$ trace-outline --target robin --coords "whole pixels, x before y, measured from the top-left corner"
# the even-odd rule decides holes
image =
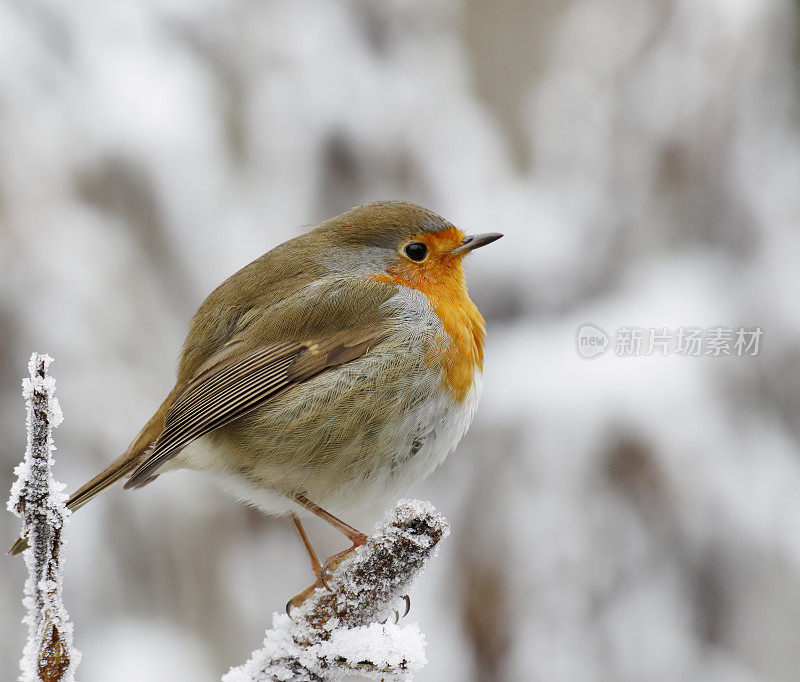
[[[317,582],[290,602],[297,605],[355,548],[368,538],[338,517],[398,498],[430,474],[458,444],[473,418],[481,390],[485,326],[480,313],[468,296],[462,261],[468,253],[503,236],[496,233],[469,236],[433,212],[408,202],[375,202],[348,211],[271,250],[230,277],[211,293],[194,316],[182,352],[175,386],[123,455],[77,490],[68,500],[70,510],[78,509],[114,482],[128,475],[125,489],[141,488],[172,468],[211,472],[226,490],[271,515],[289,515],[308,551]],[[316,514],[342,532],[353,545],[320,564],[299,518]],[[16,555],[26,547],[21,537],[10,550]]]

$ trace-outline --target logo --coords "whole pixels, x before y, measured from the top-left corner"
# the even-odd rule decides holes
[[[609,347],[609,337],[605,331],[599,327],[589,323],[581,325],[578,329],[576,339],[576,346],[578,354],[585,359],[591,359],[606,352]]]

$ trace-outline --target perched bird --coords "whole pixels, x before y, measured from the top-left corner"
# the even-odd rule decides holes
[[[123,454],[69,497],[68,508],[76,510],[114,482],[128,475],[124,488],[140,488],[170,469],[193,469],[212,473],[230,493],[271,515],[290,515],[307,548],[319,583],[352,548],[333,556],[321,567],[297,515],[315,514],[336,527],[358,547],[367,537],[336,517],[399,497],[430,474],[456,446],[473,419],[482,384],[484,321],[467,293],[462,263],[464,255],[503,236],[495,233],[470,236],[432,212],[411,203],[376,202],[354,208],[277,247],[238,271],[210,294],[193,317],[180,360],[176,386]],[[25,548],[25,539],[18,539],[11,551],[16,554]]]

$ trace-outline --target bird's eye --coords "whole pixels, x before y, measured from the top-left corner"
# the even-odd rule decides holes
[[[425,244],[418,242],[411,242],[404,249],[406,255],[413,261],[420,261],[424,260],[427,254],[427,248]]]

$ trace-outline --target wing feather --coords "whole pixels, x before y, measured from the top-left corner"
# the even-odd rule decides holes
[[[305,342],[283,342],[242,353],[240,345],[234,342],[228,348],[224,348],[209,362],[203,364],[196,375],[174,399],[166,413],[164,428],[156,440],[149,456],[135,469],[124,488],[137,488],[151,480],[161,466],[174,457],[192,441],[243,416],[267,400],[327,369],[359,357],[380,340],[381,334],[374,330],[350,330],[333,334],[327,338]]]

